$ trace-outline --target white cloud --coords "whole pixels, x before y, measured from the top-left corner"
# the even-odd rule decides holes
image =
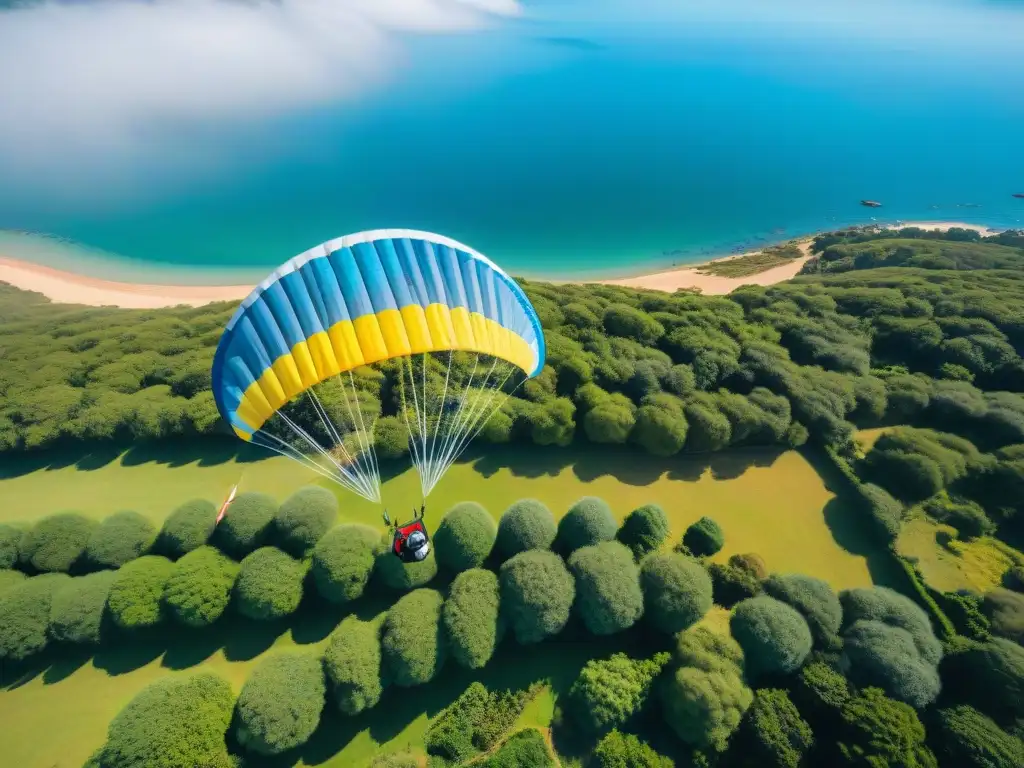
[[[519,14],[516,0],[96,0],[71,3],[51,2],[0,13],[0,166],[8,173],[29,172],[42,184],[55,170],[55,160],[77,166],[143,157],[165,146],[168,138],[226,122],[253,120],[330,102],[380,82],[402,53],[394,33],[470,32],[496,17]],[[204,150],[194,147],[184,154],[201,155]]]

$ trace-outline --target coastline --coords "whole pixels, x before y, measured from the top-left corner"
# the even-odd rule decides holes
[[[148,309],[180,305],[198,306],[219,301],[240,301],[252,290],[251,285],[226,285],[216,286],[169,285],[123,282],[96,278],[41,265],[0,256],[0,283],[8,283],[19,289],[37,292],[57,303]],[[744,277],[724,277],[700,272],[710,263],[741,258],[757,254],[760,250],[724,256],[693,265],[631,277],[602,280],[553,280],[559,283],[593,283],[673,292],[680,289],[697,290],[706,295],[724,295],[743,285],[770,285],[794,278],[810,257],[811,235],[793,241],[805,255],[790,262]],[[953,221],[906,221],[902,226],[915,226],[927,229],[970,228],[985,234],[991,233],[991,227]]]

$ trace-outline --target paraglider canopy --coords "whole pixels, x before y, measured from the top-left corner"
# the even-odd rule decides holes
[[[391,411],[406,424],[412,458],[419,471],[424,497],[516,385],[540,372],[545,360],[544,340],[537,314],[520,287],[487,257],[447,237],[413,230],[375,230],[330,240],[287,261],[257,286],[231,318],[217,348],[212,371],[212,387],[216,405],[237,436],[288,456],[373,501],[380,499],[374,427],[381,414]],[[396,385],[391,403],[378,378],[355,375],[374,362],[387,369]]]

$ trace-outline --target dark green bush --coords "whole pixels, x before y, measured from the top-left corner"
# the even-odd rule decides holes
[[[721,563],[711,563],[706,567],[713,586],[714,602],[729,609],[740,601],[759,595],[762,590],[762,583],[749,570]]]
[[[732,555],[728,561],[728,565],[746,572],[755,579],[762,580],[768,576],[768,571],[767,566],[763,558],[759,555],[755,553],[747,553]]]
[[[752,765],[777,766],[781,768],[797,768],[802,764],[814,741],[811,727],[803,718],[784,689],[761,689],[756,691],[753,703],[740,729],[738,745],[745,761]]]
[[[211,546],[203,546],[187,554],[177,562],[167,582],[164,593],[164,602],[174,618],[184,624],[195,627],[207,626],[218,619],[229,604],[232,590],[239,571],[238,564]]]
[[[839,599],[826,581],[802,574],[775,574],[763,582],[763,590],[770,596],[793,607],[803,615],[810,628],[816,644],[825,645],[831,643],[838,634],[842,623],[843,613]]]
[[[240,745],[258,754],[275,755],[304,744],[317,728],[325,703],[325,687],[323,666],[317,656],[305,650],[277,651],[264,657],[252,671],[242,687],[236,706],[237,718],[236,736]]]
[[[560,557],[547,550],[529,550],[513,557],[504,563],[500,569],[501,611],[519,643],[525,644],[538,642],[561,631],[568,621],[575,596],[575,586],[573,578]]]
[[[996,638],[989,642],[981,644],[974,644],[942,661],[941,676],[945,689],[950,692],[952,700],[971,705],[1003,725],[1024,717],[1024,647],[1002,638]]]
[[[233,762],[227,751],[225,735],[232,718],[234,695],[228,682],[210,672],[186,676],[168,676],[151,683],[133,698],[109,724],[107,742],[98,753],[97,763],[100,768],[181,768],[201,766],[205,768],[233,768]]]
[[[857,621],[864,619],[877,621],[906,630],[911,634],[922,658],[933,666],[940,660],[942,653],[941,643],[934,635],[930,621],[924,610],[909,598],[886,587],[872,587],[845,590],[839,595],[843,610],[843,624],[844,630]]]
[[[1019,644],[1024,644],[1024,595],[1013,591],[997,588],[984,595],[981,608],[984,614],[989,620],[992,634],[1012,640]]]
[[[535,499],[523,499],[512,504],[502,516],[499,522],[496,544],[498,551],[507,558],[531,549],[549,549],[555,540],[557,533],[557,527],[552,513],[543,503]]]
[[[684,666],[675,670],[667,679],[661,689],[662,712],[667,724],[683,742],[698,749],[708,748],[723,752],[731,734],[735,731],[753,699],[753,693],[736,673],[710,672],[694,667]]]
[[[1002,581],[1004,587],[1017,592],[1024,592],[1024,566],[1018,565],[1010,568],[1004,573]]]
[[[492,571],[475,568],[460,573],[453,582],[443,607],[442,614],[450,651],[454,660],[462,666],[471,669],[481,668],[491,659],[504,628],[500,613],[500,591],[497,577]]]
[[[935,768],[937,762],[925,743],[925,730],[916,713],[909,705],[889,699],[878,688],[868,688],[846,702],[840,712],[842,721],[839,750],[847,764],[873,766],[905,766],[909,768]]]
[[[632,734],[624,734],[614,729],[600,740],[593,751],[593,758],[597,768],[675,768],[672,760],[659,754],[648,744]]]
[[[495,542],[497,530],[494,520],[482,506],[474,502],[461,502],[450,509],[445,515],[433,536],[433,540],[437,559],[440,565],[455,573],[480,566],[490,554]]]
[[[47,632],[53,595],[71,580],[66,574],[43,574],[27,580],[0,595],[0,662],[20,661],[45,649],[48,637]]]
[[[407,591],[424,586],[434,579],[438,571],[434,546],[423,561],[405,563],[394,555],[390,547],[391,534],[385,533],[379,540],[374,569],[374,577],[381,583],[390,589],[398,591]]]
[[[618,542],[607,541],[578,549],[569,558],[568,565],[575,579],[576,605],[586,627],[594,634],[604,635],[622,631],[633,625],[643,615],[644,603],[637,567],[629,549]]]
[[[605,501],[596,497],[584,497],[575,503],[559,522],[556,546],[559,550],[567,553],[583,547],[615,539],[617,528],[611,509]]]
[[[632,659],[622,653],[617,653],[607,659],[588,661],[569,690],[570,709],[576,722],[588,733],[599,735],[613,728],[621,726],[643,706],[654,681],[669,659],[669,654],[661,653],[650,659]]]
[[[724,535],[718,524],[711,518],[704,516],[686,529],[682,542],[695,556],[710,556],[720,551],[724,544]]]
[[[653,504],[649,504],[637,508],[627,516],[616,535],[617,539],[631,550],[635,558],[639,560],[645,555],[658,549],[669,535],[669,525],[667,517],[661,507]]]
[[[443,598],[438,591],[427,589],[417,589],[399,599],[390,609],[384,622],[382,642],[382,655],[384,665],[395,684],[402,687],[409,687],[429,682],[442,669],[447,653],[446,641],[441,623],[441,613]]]
[[[11,569],[15,567],[19,559],[20,543],[24,535],[24,531],[17,527],[4,523],[0,523],[0,570]]]
[[[175,569],[175,564],[164,557],[147,555],[130,562],[117,571],[109,592],[107,603],[110,616],[119,627],[128,630],[156,626],[163,618],[163,596],[167,583]]]
[[[829,725],[837,721],[839,712],[850,696],[849,685],[844,676],[823,662],[817,661],[806,664],[800,671],[792,694],[800,711],[814,722]]]
[[[338,514],[338,500],[336,495],[328,489],[318,486],[306,486],[291,494],[281,505],[274,518],[274,543],[287,552],[297,557],[306,555],[334,524]]]
[[[940,496],[929,500],[924,504],[924,508],[928,515],[938,521],[951,526],[957,530],[959,539],[970,540],[980,536],[990,535],[995,532],[996,527],[977,503],[971,502],[958,503]]]
[[[321,596],[334,603],[347,603],[361,596],[373,572],[381,538],[380,532],[366,525],[350,524],[335,527],[318,540],[313,551],[310,569],[314,584]]]
[[[332,688],[333,697],[343,715],[353,716],[373,707],[379,702],[384,687],[382,679],[382,659],[380,643],[382,619],[368,622],[362,621],[354,616],[348,616],[330,633],[324,655],[325,672]]]
[[[276,547],[267,546],[257,549],[242,560],[234,586],[234,596],[239,613],[249,618],[260,620],[274,620],[291,614],[298,608],[303,596],[303,583],[306,573],[306,567]]]
[[[532,728],[528,728],[514,734],[504,742],[498,751],[485,760],[477,764],[481,768],[554,768],[556,764],[551,756],[544,738],[538,730]]]
[[[813,642],[807,622],[799,612],[784,603],[766,596],[760,596],[745,600],[736,605],[730,620],[730,630],[744,652],[747,672],[753,676],[765,674],[787,674],[798,670],[810,653]]]
[[[51,600],[49,624],[49,635],[54,640],[68,643],[97,645],[101,642],[107,601],[116,573],[112,571],[103,571],[72,579],[55,591]]]
[[[644,598],[645,617],[658,629],[671,635],[689,627],[701,619],[712,606],[712,582],[706,570],[696,560],[678,553],[651,554],[642,561],[640,572],[640,580]]]
[[[708,672],[737,675],[741,674],[744,660],[742,647],[729,635],[719,633],[702,626],[696,626],[679,633],[676,644],[675,657],[679,665],[696,668]]]
[[[24,535],[19,546],[21,561],[36,571],[68,573],[83,555],[90,538],[98,524],[93,520],[73,511],[48,516],[41,519]]]
[[[940,689],[939,675],[934,665],[928,663],[919,655],[912,636],[906,630],[877,621],[861,620],[850,627],[844,636],[844,653],[848,663],[850,680],[862,687],[879,687],[893,699],[905,702],[919,709],[924,707],[936,698]]]
[[[476,753],[491,749],[514,724],[531,696],[530,690],[499,693],[488,691],[480,682],[472,682],[456,700],[435,717],[427,729],[424,740],[427,751],[431,756],[450,762],[462,763],[472,758]]]
[[[27,577],[25,573],[16,570],[0,569],[0,594],[22,583]]]
[[[1020,739],[1005,732],[992,720],[971,707],[962,705],[940,710],[937,714],[938,729],[934,739],[937,745],[936,752],[941,764],[963,768],[1018,768],[1024,765],[1024,743]]]
[[[176,559],[208,543],[216,525],[217,507],[210,501],[203,499],[195,499],[184,503],[175,509],[165,521],[158,537],[157,548],[161,553]]]
[[[245,492],[237,495],[220,522],[216,526],[213,537],[216,546],[231,557],[241,558],[262,545],[278,510],[277,502],[272,496],[258,492]]]
[[[93,532],[89,539],[85,554],[87,559],[92,565],[103,568],[118,568],[148,552],[153,545],[156,535],[156,529],[148,519],[136,512],[130,511],[122,511],[105,518]]]

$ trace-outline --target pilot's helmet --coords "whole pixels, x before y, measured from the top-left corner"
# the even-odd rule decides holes
[[[417,561],[421,561],[425,559],[429,553],[430,549],[429,543],[425,542],[417,549],[413,550],[413,556]]]
[[[411,550],[415,551],[427,544],[426,537],[422,531],[416,530],[409,535],[407,541],[407,547]]]

